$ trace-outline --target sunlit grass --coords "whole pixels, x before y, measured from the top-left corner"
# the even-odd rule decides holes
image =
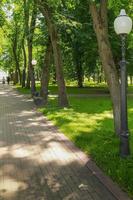
[[[107,175],[111,176],[113,180],[119,183],[121,187],[125,190],[131,195],[133,195],[133,187],[132,189],[133,183],[133,156],[131,156],[127,159],[121,159],[119,156],[119,138],[115,135],[113,127],[113,120],[112,115],[111,104],[110,99],[106,97],[94,98],[79,98],[71,97],[70,102],[71,106],[68,108],[60,109],[57,105],[57,99],[51,99],[49,105],[45,108],[41,108],[41,112],[43,112],[48,118],[50,120],[71,140],[79,147],[85,152],[90,155],[97,164]],[[133,132],[133,125],[132,121],[133,113],[133,104],[132,99],[129,99],[129,126],[132,134]],[[133,146],[133,139],[131,133],[130,141],[131,146]]]
[[[109,94],[109,92],[108,87],[104,84],[97,84],[91,83],[82,88],[77,88],[79,87],[73,86],[74,85],[68,86],[66,87],[67,91],[67,94],[86,94],[84,95],[91,94]],[[55,85],[50,85],[49,88],[49,94],[58,94],[58,87]],[[30,94],[30,89],[24,88],[23,88],[19,85],[16,86],[16,87],[18,91],[19,91],[25,94]],[[128,92],[131,93],[133,93],[133,86],[129,86],[128,88]],[[37,91],[40,91],[40,83],[37,83],[36,85]]]
[[[111,119],[112,117],[112,113],[109,111],[105,111],[102,113],[96,114],[98,113],[92,114],[94,113],[88,114],[90,113],[79,113],[75,111],[71,108],[67,109],[64,109],[50,112],[49,110],[47,113],[46,109],[43,110],[44,114],[45,112],[48,114],[48,118],[51,120],[53,120],[55,125],[60,125],[61,130],[64,131],[66,130],[73,133],[74,134],[70,136],[72,136],[77,133],[81,132],[88,133],[86,134],[90,133],[96,129],[99,129],[102,121],[106,119]],[[53,115],[54,113],[54,117]]]
[[[87,94],[85,95],[90,94],[108,94],[109,92],[107,88],[105,87],[98,87],[98,86],[96,87],[92,86],[81,88],[76,87],[72,86],[67,86],[67,93],[70,94]],[[30,89],[24,88],[23,88],[19,85],[16,86],[16,87],[18,91],[19,91],[25,94],[30,94]],[[51,86],[53,85],[49,86],[49,91],[48,89],[49,94],[58,94],[58,90],[57,86]],[[38,83],[36,87],[38,92],[39,90],[40,92],[40,86]]]
[[[83,98],[73,97],[69,97],[70,104],[69,108],[60,109],[57,105],[57,98],[50,97],[48,106],[40,109],[48,119],[52,121],[67,137],[74,142],[76,146],[80,147],[83,151],[90,155],[100,168],[116,182],[120,185],[122,189],[126,191],[133,197],[133,134],[133,98],[130,97],[128,101],[129,120],[130,140],[131,152],[131,156],[127,159],[121,159],[119,155],[119,138],[115,135],[113,127],[112,111],[112,107],[111,102],[109,97],[87,97]],[[80,94],[81,90],[85,92],[90,91],[96,92],[94,88],[85,88],[85,90],[80,89],[72,87],[71,89],[70,87],[69,92],[73,92],[73,94]],[[53,89],[53,94],[57,89],[57,87],[51,86]],[[99,92],[104,89],[103,88],[99,88]],[[132,91],[132,87],[131,85],[129,91]],[[20,91],[23,92],[23,90]]]

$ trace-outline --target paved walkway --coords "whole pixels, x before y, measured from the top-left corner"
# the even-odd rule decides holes
[[[66,137],[61,134],[40,114],[35,111],[33,103],[30,99],[26,99],[23,95],[20,95],[7,86],[1,86],[0,87],[0,200],[114,200],[118,199],[109,191],[95,175],[94,170],[93,172],[87,167],[86,160],[86,156],[81,151],[74,147],[72,143],[68,141]],[[129,198],[124,197],[125,200]]]

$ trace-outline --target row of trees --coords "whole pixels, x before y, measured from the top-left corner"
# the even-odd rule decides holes
[[[120,50],[119,39],[115,34],[113,28],[113,22],[120,9],[124,6],[130,13],[133,8],[133,5],[129,2],[122,0],[118,0],[117,3],[113,0],[108,1],[106,0],[95,1],[89,0],[88,1],[84,0],[73,1],[69,0],[24,0],[21,2],[17,0],[3,0],[0,8],[1,22],[0,20],[1,26],[0,35],[6,37],[2,39],[0,51],[1,55],[1,66],[5,68],[13,75],[14,83],[15,84],[19,82],[24,87],[31,88],[31,93],[33,97],[36,92],[36,87],[35,80],[36,78],[41,80],[41,88],[40,92],[45,104],[47,103],[48,85],[50,80],[54,81],[58,84],[59,105],[63,107],[68,105],[65,82],[64,77],[68,80],[77,80],[78,86],[83,87],[84,78],[89,78],[96,75],[99,82],[100,81],[105,78],[109,88],[113,106],[115,130],[118,135],[120,131],[120,95],[119,72],[119,67],[118,63],[120,59]],[[129,75],[132,77],[133,72],[132,67],[133,55],[131,54],[133,47],[132,38],[133,40],[133,35],[132,33],[128,39],[128,47]],[[33,67],[32,62],[33,58],[37,60],[37,66]]]

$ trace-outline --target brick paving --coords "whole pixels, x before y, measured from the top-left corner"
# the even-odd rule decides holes
[[[0,85],[0,200],[118,200],[127,200],[128,198],[126,195],[121,198],[117,198],[97,177],[94,169],[89,169],[89,164],[90,160],[64,136],[63,134],[59,133],[57,129],[40,114],[36,112],[32,100],[25,97],[19,94],[9,87],[5,85],[4,86]]]

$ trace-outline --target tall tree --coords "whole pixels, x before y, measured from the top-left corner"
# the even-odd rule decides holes
[[[30,18],[30,6],[29,1],[25,0],[24,1],[24,5],[25,21],[25,31],[27,39],[28,49],[28,74],[27,87],[29,87],[30,80],[31,82],[31,92],[32,96],[34,96],[36,89],[35,82],[34,69],[32,64],[32,60],[33,44],[33,39],[35,28],[36,21],[37,15],[37,10],[36,3],[34,0],[33,3],[31,17],[31,21]]]
[[[44,64],[42,68],[41,79],[41,85],[40,96],[43,97],[43,103],[46,104],[47,104],[48,95],[48,91],[49,75],[50,70],[49,68],[51,63],[52,49],[52,45],[50,40],[48,40],[46,48],[46,50],[44,58]]]
[[[116,133],[119,134],[120,132],[120,88],[119,77],[117,69],[115,65],[114,61],[110,44],[109,40],[108,27],[108,18],[107,11],[108,1],[106,0],[101,0],[99,5],[97,5],[96,1],[89,1],[90,11],[93,20],[93,24],[94,28],[97,38],[99,50],[99,53],[102,63],[106,78],[109,88],[112,101],[113,105],[114,122],[115,128]]]
[[[14,84],[17,84],[20,78],[20,84],[21,82],[21,76],[20,67],[19,60],[19,56],[17,50],[18,52],[18,27],[15,23],[14,31],[15,29],[12,39],[12,46],[13,54],[15,62],[15,67],[16,65],[15,71]]]
[[[36,1],[38,5],[40,10],[44,16],[46,20],[47,25],[49,34],[51,41],[53,50],[54,58],[56,69],[56,75],[58,87],[58,91],[59,97],[58,95],[59,106],[64,107],[64,106],[68,106],[68,101],[66,93],[66,89],[65,84],[63,72],[63,66],[61,54],[61,51],[59,43],[59,38],[58,36],[56,24],[55,24],[53,16],[53,12],[52,7],[50,7],[48,2],[47,1],[47,0],[44,1],[40,0],[36,0]]]
[[[24,65],[22,73],[22,88],[26,86],[26,74],[27,62],[27,58],[25,46],[25,33],[24,33],[22,41],[22,49],[23,53]]]
[[[21,30],[22,32],[22,27],[23,23],[20,17],[22,13],[22,11],[20,7],[16,10],[16,3],[14,3],[14,7],[12,11],[12,18],[10,22],[8,22],[8,26],[10,27],[9,33],[7,33],[7,34],[10,39],[10,41],[12,49],[12,54],[14,59],[15,69],[14,84],[18,83],[19,80],[21,85],[21,76],[20,61],[22,49],[22,35]]]

